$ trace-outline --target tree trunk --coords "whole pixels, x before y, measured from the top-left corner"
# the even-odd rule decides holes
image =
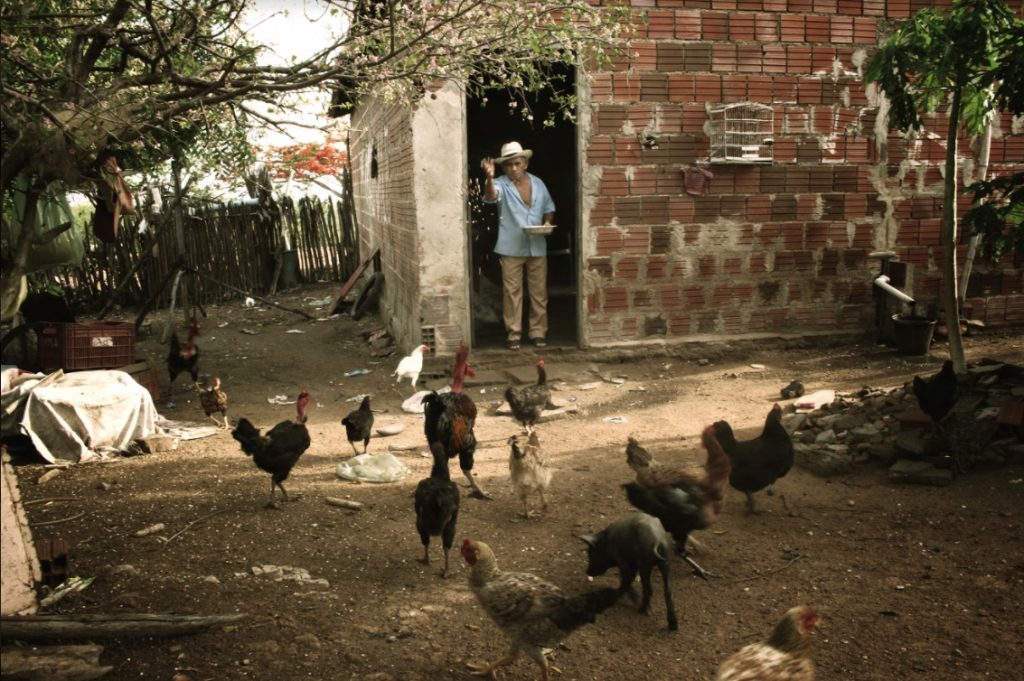
[[[7,640],[58,640],[174,636],[199,632],[211,627],[236,622],[244,618],[243,614],[229,615],[195,616],[158,613],[154,614],[65,616],[61,615],[9,616],[0,617],[0,638]]]
[[[958,299],[957,254],[957,138],[962,98],[962,86],[958,85],[954,90],[949,115],[949,125],[947,133],[947,149],[944,184],[943,219],[941,237],[943,248],[943,302],[950,349],[950,355],[956,374],[964,374],[966,370],[966,363],[960,327],[960,319]]]
[[[79,645],[54,646],[39,648],[5,646],[0,649],[0,676],[5,679],[28,681],[89,681],[100,678],[112,670],[113,666],[100,666],[99,657],[103,650],[101,645]]]

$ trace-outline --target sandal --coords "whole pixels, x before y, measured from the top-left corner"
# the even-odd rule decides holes
[[[537,338],[532,341],[535,347],[539,348],[543,348],[547,346],[546,338],[540,337],[542,338]]]
[[[512,350],[520,350],[520,340],[513,340],[511,339],[507,341],[507,349]]]

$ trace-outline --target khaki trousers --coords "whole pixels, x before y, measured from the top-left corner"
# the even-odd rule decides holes
[[[545,338],[548,330],[547,307],[547,260],[545,256],[531,257],[504,256],[500,258],[503,286],[503,316],[508,340],[520,340],[522,336],[523,290],[524,269],[530,302],[529,313],[529,339]]]

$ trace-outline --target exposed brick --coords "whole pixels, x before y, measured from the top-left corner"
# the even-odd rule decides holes
[[[702,16],[702,36],[703,40],[712,41],[724,40],[728,39],[729,29],[729,15],[723,12],[705,12]]]
[[[632,309],[648,309],[652,307],[653,301],[653,293],[647,289],[640,289],[632,291]]]
[[[667,196],[647,196],[642,198],[642,222],[645,224],[662,224],[667,223],[669,212],[669,201]],[[644,237],[649,244],[649,232]],[[649,252],[649,245],[644,247],[646,252]]]
[[[706,223],[716,221],[721,212],[720,203],[721,197],[713,195],[708,195],[704,196],[699,196],[694,198],[694,213],[693,222]]]
[[[753,45],[739,45],[737,51],[737,70],[749,73],[761,73],[763,70],[762,60],[763,58],[761,44],[755,44]]]
[[[763,4],[763,0],[738,0],[737,5],[737,9],[741,11],[760,11],[764,9]]]
[[[711,70],[712,54],[712,47],[710,43],[698,43],[685,45],[684,62],[685,70],[691,72],[705,72]]]
[[[785,181],[786,171],[785,167],[777,166],[767,166],[761,169],[761,177],[760,192],[767,194],[773,194],[778,192],[785,191]]]
[[[623,257],[616,262],[614,266],[614,277],[619,280],[630,281],[636,281],[639,276],[642,261],[636,257]]]
[[[786,191],[794,194],[809,192],[810,180],[810,168],[797,166],[791,166],[786,168]]]
[[[817,163],[821,161],[822,156],[818,141],[810,137],[805,137],[798,141],[797,150],[797,163]]]
[[[683,310],[683,300],[679,286],[675,285],[660,286],[657,290],[660,309],[667,311],[678,310]]]
[[[590,212],[590,224],[593,226],[601,226],[610,224],[614,214],[614,200],[610,197],[603,196],[598,198]]]
[[[818,104],[822,103],[822,80],[814,78],[800,78],[798,84],[798,100],[800,104]]]
[[[650,232],[650,252],[652,255],[657,254],[665,254],[670,250],[671,244],[671,228],[662,225],[652,226]]]
[[[813,220],[816,216],[815,214],[818,208],[818,195],[812,194],[802,194],[797,197],[797,219],[804,221]]]
[[[677,102],[695,102],[695,80],[694,76],[686,74],[670,74],[668,82],[668,97],[670,101]]]
[[[716,174],[710,183],[709,193],[720,194],[731,194],[736,193],[735,186],[735,177],[734,173],[728,172],[721,172]]]
[[[831,42],[837,44],[848,44],[854,42],[854,27],[853,18],[849,16],[833,15],[830,22],[830,32]]]
[[[603,136],[592,136],[589,141],[589,145],[586,150],[586,160],[589,165],[609,165],[614,163],[614,148],[610,138]]]
[[[597,233],[596,246],[596,254],[599,256],[609,256],[619,254],[622,248],[622,234],[618,230],[612,229],[599,229]]]
[[[780,36],[779,27],[779,15],[770,13],[759,13],[755,15],[755,34],[754,39],[761,42],[765,42],[769,43],[778,41]]]
[[[675,15],[674,10],[661,10],[653,9],[648,11],[647,16],[647,33],[649,37],[657,39],[675,38]]]
[[[813,11],[818,13],[831,14],[835,14],[837,10],[837,0],[813,0]]]
[[[858,44],[876,45],[878,42],[878,35],[877,18],[854,16],[853,23],[854,36],[853,41]]]
[[[793,73],[807,73],[811,71],[811,48],[802,46],[787,46],[787,71]]]
[[[822,194],[823,204],[823,211],[822,216],[827,219],[834,220],[841,219],[846,215],[845,208],[845,201],[846,195],[839,193]]]
[[[787,102],[796,103],[798,100],[798,78],[790,76],[775,76],[773,79],[773,98],[776,103],[783,103]]]
[[[596,108],[594,115],[594,129],[597,134],[608,134],[618,132],[621,128],[624,121],[626,120],[627,110],[626,106],[615,104],[602,104]]]
[[[638,224],[642,218],[642,206],[640,198],[627,197],[617,198],[615,200],[615,216],[621,224]]]
[[[608,196],[625,196],[629,194],[629,182],[626,177],[625,169],[620,167],[608,167],[603,170],[599,190],[601,195]]]
[[[589,78],[590,93],[592,102],[599,103],[609,100],[612,96],[612,80],[611,73],[600,73],[592,74]]]
[[[858,16],[862,13],[863,7],[862,0],[838,0],[837,7],[837,12],[845,15]]]
[[[663,73],[646,73],[641,75],[640,92],[640,99],[643,101],[668,101],[668,75]]]
[[[693,198],[688,195],[670,197],[669,214],[670,220],[681,224],[694,222],[695,208]]]
[[[805,226],[803,222],[786,222],[781,225],[781,233],[784,248],[794,250],[804,248],[804,228]]]
[[[699,133],[703,135],[704,126],[707,119],[707,112],[703,104],[685,104],[683,112],[683,132],[690,133]]]
[[[830,16],[824,16],[812,15],[806,17],[805,32],[805,38],[806,42],[817,43],[826,43],[830,41]]]
[[[623,165],[635,165],[642,162],[641,146],[639,144],[635,134],[627,136],[620,136],[615,138],[615,148],[616,162]]]
[[[604,300],[603,310],[607,311],[625,311],[629,309],[628,293],[626,287],[606,287],[603,292]]]
[[[720,76],[714,75],[698,75],[695,82],[696,98],[697,101],[711,102],[718,102],[722,101],[722,81]]]
[[[807,247],[813,249],[824,249],[828,244],[828,223],[818,221],[806,222],[805,229],[805,242]]]
[[[742,196],[731,195],[727,195],[722,197],[720,204],[720,215],[729,218],[746,217],[746,198]]]
[[[754,40],[755,36],[754,15],[747,13],[738,13],[730,15],[729,22],[729,39],[735,41],[743,41]]]
[[[701,12],[693,10],[682,10],[676,12],[675,22],[675,38],[683,40],[700,40],[702,36],[702,29]]]
[[[790,195],[778,195],[774,197],[772,204],[772,220],[777,222],[781,221],[796,219],[796,200],[794,196]]]
[[[863,0],[863,11],[864,15],[883,17],[885,16],[885,8],[886,0]]]
[[[753,222],[758,223],[769,221],[772,217],[772,197],[764,195],[748,196],[746,205],[747,219]]]
[[[671,72],[684,70],[685,66],[685,49],[682,44],[671,42],[658,42],[656,49],[656,58],[657,70],[661,72]]]
[[[857,168],[850,166],[837,167],[832,169],[833,183],[833,187],[836,191],[851,192],[857,191]]]
[[[722,101],[730,103],[744,102],[747,98],[747,79],[745,76],[731,75],[722,76]]]
[[[760,168],[756,166],[734,166],[734,189],[737,193],[746,194],[750,194],[757,193],[760,189]]]
[[[635,101],[640,99],[640,80],[636,75],[618,73],[613,75],[613,95],[616,100],[621,101]]]
[[[662,255],[652,255],[647,263],[645,276],[648,281],[658,280],[667,278],[669,274],[669,265],[666,257]]]
[[[650,41],[635,41],[630,44],[631,56],[631,63],[634,70],[641,71],[649,71],[657,69],[658,44]]]
[[[717,260],[715,255],[704,255],[699,258],[697,265],[698,273],[703,276],[712,276],[717,274]]]
[[[711,70],[718,72],[733,72],[737,70],[737,45],[730,43],[717,43],[712,46],[712,63]]]
[[[780,37],[783,42],[804,42],[805,34],[805,16],[794,14],[782,14],[780,17]]]
[[[887,0],[886,9],[886,15],[890,18],[902,19],[910,17],[910,0]]]
[[[808,187],[809,191],[819,193],[832,191],[834,187],[834,181],[833,168],[828,166],[818,166],[809,169],[809,176]]]
[[[761,46],[763,53],[762,64],[763,73],[784,73],[786,70],[786,51],[784,46],[777,44],[765,44]]]
[[[695,287],[685,287],[683,300],[685,309],[690,310],[700,310],[707,307],[706,298],[706,294],[703,288],[698,289]]]
[[[588,271],[595,273],[599,277],[603,279],[607,279],[611,278],[613,272],[613,268],[610,257],[596,257],[588,259],[587,266]]]
[[[773,151],[774,160],[777,164],[782,163],[795,163],[797,159],[797,140],[790,137],[780,137],[776,136]]]

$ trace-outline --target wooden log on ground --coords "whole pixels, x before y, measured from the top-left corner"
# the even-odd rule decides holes
[[[4,679],[28,681],[89,681],[100,678],[113,670],[113,666],[102,666],[99,662],[99,657],[103,650],[102,646],[92,644],[39,647],[25,647],[3,646],[0,650],[0,675]]]
[[[50,615],[0,616],[0,639],[34,641],[177,636],[195,633],[217,626],[233,623],[245,618],[245,614],[204,616],[156,613],[150,614],[100,615]]]
[[[329,505],[354,510],[362,510],[362,503],[334,497],[326,497],[325,502]]]

